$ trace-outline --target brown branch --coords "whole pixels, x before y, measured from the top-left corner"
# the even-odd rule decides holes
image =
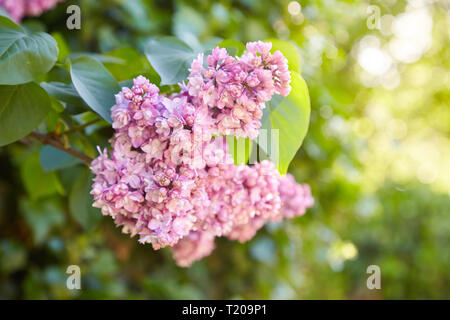
[[[43,134],[35,132],[31,132],[30,136],[38,140],[43,144],[46,145],[50,145],[71,155],[80,159],[84,162],[89,165],[93,159],[86,155],[80,152],[69,147],[70,148],[65,148],[64,144],[61,142],[48,135]]]

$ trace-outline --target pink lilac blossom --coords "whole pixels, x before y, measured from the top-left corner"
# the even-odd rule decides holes
[[[188,267],[195,261],[202,259],[202,258],[211,254],[215,247],[214,240],[215,236],[209,232],[205,232],[191,231],[189,235],[180,240],[172,249],[173,256],[178,265],[182,267]]]
[[[201,216],[199,222],[195,226],[197,230],[207,231],[217,236],[228,236],[236,226],[248,223],[255,217],[268,220],[274,213],[278,212],[281,206],[281,201],[278,192],[278,188],[280,177],[274,165],[268,161],[257,163],[253,166],[240,165],[236,166],[230,161],[207,169],[203,178],[204,189],[208,196],[208,209],[205,216]]]
[[[238,83],[235,76],[229,85],[240,84],[245,95],[253,102],[233,100],[221,109],[216,106],[223,103],[225,85],[215,86],[213,91],[220,96],[213,104],[205,103],[204,86],[207,82],[202,79],[199,91],[191,87],[196,80],[190,79],[187,86],[181,85],[181,92],[170,96],[161,95],[157,87],[141,76],[134,79],[132,88],[123,88],[116,96],[116,103],[110,111],[115,132],[110,141],[112,148],[109,156],[106,149],[92,162],[91,169],[95,175],[91,193],[94,197],[94,206],[101,208],[103,214],[111,216],[124,233],[138,235],[140,243],[151,243],[154,249],[170,246],[178,266],[186,266],[210,254],[214,247],[214,237],[223,236],[243,242],[249,240],[267,222],[303,214],[314,203],[308,186],[297,184],[292,176],[281,177],[272,162],[266,161],[251,166],[234,164],[228,151],[225,137],[219,134],[243,134],[247,136],[257,134],[257,123],[249,132],[244,125],[229,132],[223,129],[223,118],[227,113],[252,103],[261,110],[264,103],[274,94],[289,94],[289,75],[284,57],[279,53],[270,54],[270,45],[259,42],[246,44],[248,52],[238,59],[227,56],[226,51],[216,48],[207,59],[208,65],[216,67],[213,84],[219,82],[226,83],[228,69],[220,66],[239,67],[242,74]],[[201,61],[197,60],[192,63],[191,73],[200,68]],[[260,122],[253,112],[254,122]]]
[[[265,102],[269,101],[274,94],[288,95],[291,89],[290,84],[290,74],[286,60],[279,50],[271,54],[271,43],[258,42],[249,42],[246,47],[248,51],[239,58],[230,57],[225,49],[218,47],[212,50],[212,54],[206,58],[206,67],[203,66],[205,56],[201,53],[192,64],[188,80],[187,89],[195,103],[210,120],[214,124],[212,128],[214,134],[234,135],[240,137],[256,138],[261,122]]]
[[[284,177],[283,177],[280,183],[279,190],[280,195],[282,204],[281,211],[284,218],[292,218],[303,215],[306,211],[306,209],[313,206],[314,202],[311,192],[310,186],[306,184],[298,184],[295,179],[291,174],[288,174]]]
[[[255,215],[246,223],[238,224],[234,226],[231,232],[227,235],[229,239],[241,242],[245,242],[253,238],[257,231],[261,228],[268,222],[278,222],[285,218],[293,218],[304,214],[307,208],[311,207],[314,203],[309,186],[305,184],[303,185],[296,183],[292,175],[288,174],[284,177],[277,176],[277,180],[278,190],[272,194],[278,196],[281,204],[280,210],[273,211],[265,215]],[[273,173],[274,176],[277,173]]]
[[[11,16],[16,22],[20,22],[24,16],[38,16],[42,14],[42,13],[51,9],[58,3],[65,0],[0,0],[0,7],[3,7]]]
[[[179,266],[187,266],[209,254],[214,249],[214,236],[225,236],[230,239],[244,242],[253,238],[257,231],[268,222],[278,222],[285,218],[292,218],[297,215],[302,215],[308,207],[312,206],[314,202],[308,185],[301,185],[296,183],[292,175],[280,176],[272,162],[264,161],[251,167],[242,165],[238,166],[228,164],[222,165],[209,169],[204,181],[209,198],[207,216],[200,217],[201,225],[197,224],[196,230],[191,232],[189,236],[184,238],[172,248],[174,258]]]

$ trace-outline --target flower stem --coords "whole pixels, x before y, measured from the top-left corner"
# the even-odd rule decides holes
[[[85,163],[89,165],[93,159],[83,153],[80,152],[71,148],[66,148],[63,143],[53,137],[48,135],[35,132],[31,132],[33,133],[30,133],[30,137],[32,137],[40,141],[42,144],[46,145],[50,145],[71,155],[80,159]]]

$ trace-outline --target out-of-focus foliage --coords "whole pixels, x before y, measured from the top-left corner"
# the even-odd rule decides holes
[[[450,9],[448,2],[420,0],[338,1],[333,0],[289,1],[224,0],[208,1],[81,0],[65,2],[38,19],[24,20],[23,25],[31,30],[51,32],[60,49],[58,61],[62,66],[66,55],[86,51],[110,57],[104,64],[119,82],[143,73],[157,83],[161,80],[142,55],[149,36],[176,35],[198,52],[225,39],[245,41],[275,38],[291,41],[300,53],[301,61],[290,61],[292,68],[299,68],[309,87],[311,98],[311,124],[303,145],[288,169],[299,181],[311,184],[316,204],[304,217],[268,226],[247,244],[240,244],[221,239],[212,255],[187,269],[177,268],[166,249],[155,251],[120,233],[109,218],[102,218],[98,210],[91,212],[88,199],[84,198],[88,171],[78,163],[68,168],[58,164],[60,154],[48,149],[44,152],[28,139],[0,148],[0,298],[193,298],[395,298],[450,298],[450,167],[450,131]],[[65,89],[58,91],[68,76],[68,69],[60,68],[51,73],[43,87],[54,96],[62,91],[71,111],[80,109],[79,120],[88,123],[94,115],[85,111],[82,100]],[[84,135],[73,133],[70,142],[90,156],[95,156],[95,145],[105,146],[112,130],[103,121],[85,129]],[[72,3],[80,4],[82,14],[81,30],[66,30],[66,7]],[[81,266],[82,290],[67,290],[65,269],[72,264]],[[369,290],[366,286],[368,265],[378,265],[381,270],[381,290]],[[63,110],[54,100],[44,125],[53,128],[64,127],[54,114]],[[134,56],[135,64],[118,66],[116,59]],[[64,123],[73,126],[72,119],[66,118]]]

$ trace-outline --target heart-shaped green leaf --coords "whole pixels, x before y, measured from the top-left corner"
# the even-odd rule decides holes
[[[197,54],[189,46],[180,40],[174,37],[159,37],[150,39],[145,48],[145,54],[153,67],[161,77],[161,85],[176,84],[187,79],[189,72],[188,70],[192,62],[196,58]]]
[[[280,173],[285,174],[291,161],[300,147],[307,132],[309,124],[310,110],[310,102],[308,90],[306,83],[298,73],[292,72],[292,78],[291,83],[292,89],[290,94],[286,97],[278,95],[273,96],[271,101],[267,102],[264,110],[258,143],[259,147],[268,155],[277,166]]]
[[[105,55],[116,58],[123,61],[117,62],[104,62],[105,66],[108,70],[119,82],[127,80],[132,79],[140,75],[147,77],[151,82],[155,83],[160,82],[160,78],[156,72],[151,66],[147,58],[136,49],[132,47],[124,46],[126,47],[121,47],[109,52],[106,52]]]
[[[115,103],[115,94],[119,92],[120,88],[117,82],[114,78],[100,62],[94,58],[89,56],[83,56],[78,58],[77,58],[71,63],[70,70],[73,84],[78,93],[88,106],[102,117],[102,118],[111,123],[111,114],[110,109]]]
[[[83,107],[87,107],[86,103],[83,100],[78,93],[75,88],[72,84],[66,84],[62,82],[40,82],[41,87],[45,89],[49,95],[63,102],[76,106]]]
[[[48,94],[37,84],[30,82],[31,83],[13,86],[0,86],[0,146],[6,145],[22,138],[28,134],[40,124],[45,118],[51,109],[51,103]]]
[[[52,68],[56,61],[58,56],[58,50],[56,42],[49,34],[43,32],[29,33],[25,30],[4,16],[0,16],[0,84],[13,85],[26,83],[34,80],[39,76],[47,72]]]

